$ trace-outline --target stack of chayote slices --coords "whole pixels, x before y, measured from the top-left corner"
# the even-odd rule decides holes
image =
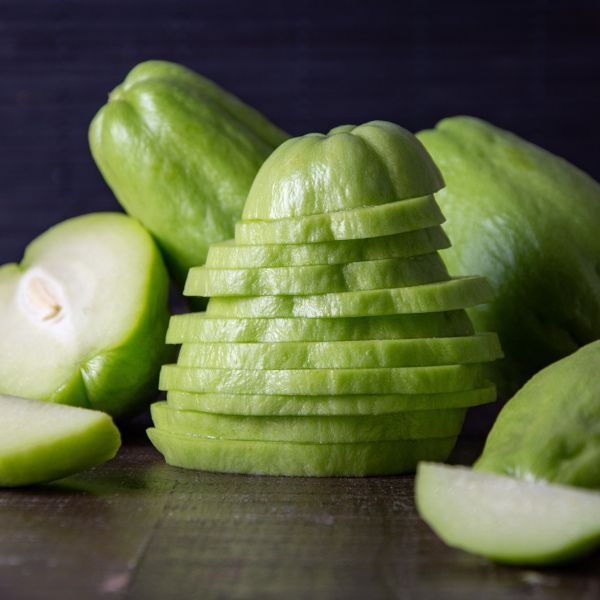
[[[206,312],[173,316],[167,341],[183,345],[177,364],[163,367],[160,387],[168,392],[167,401],[153,404],[150,438],[171,465],[215,471],[317,476],[393,474],[414,470],[419,460],[442,461],[447,458],[460,431],[467,408],[494,400],[495,388],[486,378],[486,364],[502,355],[495,333],[475,333],[464,309],[490,300],[490,288],[482,277],[450,278],[437,251],[450,245],[440,225],[445,220],[432,194],[444,186],[441,175],[428,154],[412,134],[392,123],[376,121],[362,125],[337,127],[327,135],[311,134],[284,142],[261,167],[250,192],[234,239],[211,246],[206,265],[189,270],[185,294],[210,298]]]

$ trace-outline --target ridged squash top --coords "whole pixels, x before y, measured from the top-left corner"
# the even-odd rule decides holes
[[[334,128],[327,134],[313,133],[289,140],[283,144],[267,159],[254,180],[242,216],[243,220],[267,220],[311,215],[382,204],[431,194],[442,188],[444,184],[441,174],[426,150],[413,134],[396,124],[385,121],[372,121],[359,126],[345,125]]]

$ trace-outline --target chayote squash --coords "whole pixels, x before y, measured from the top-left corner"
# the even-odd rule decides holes
[[[509,397],[539,370],[600,337],[600,184],[568,162],[517,136],[476,118],[459,116],[442,120],[435,128],[417,134],[441,170],[447,186],[435,195],[447,220],[445,227],[453,246],[441,252],[452,275],[480,274],[488,279],[494,291],[494,299],[488,304],[470,310],[470,315],[477,330],[497,331],[507,357],[494,365],[494,378],[502,395]]]
[[[92,154],[105,179],[126,211],[141,221],[157,240],[173,278],[182,286],[190,267],[204,264],[210,243],[233,237],[235,222],[240,218],[246,197],[258,169],[273,150],[287,138],[286,134],[253,109],[209,80],[180,65],[162,61],[149,61],[137,65],[110,95],[108,103],[99,110],[90,127],[89,138]]]
[[[583,347],[574,353],[552,364],[534,375],[503,408],[489,434],[482,454],[475,465],[476,469],[513,476],[517,478],[600,489],[600,483],[600,359],[600,340]]]
[[[345,125],[334,128],[327,134],[313,133],[289,140],[265,162],[251,187],[242,217],[242,221],[284,219],[376,206],[433,194],[445,186],[440,172],[423,146],[412,133],[393,123],[385,121],[372,121],[361,125]]]

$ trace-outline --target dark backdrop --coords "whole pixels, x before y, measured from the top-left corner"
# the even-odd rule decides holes
[[[168,0],[84,0],[78,1],[0,0],[0,263],[18,259],[27,241],[51,224],[84,211],[117,209],[117,205],[95,168],[87,147],[87,125],[110,91],[135,63],[152,57],[179,61],[209,76],[270,116],[274,121],[294,134],[378,118],[394,120],[412,130],[428,127],[444,116],[460,113],[477,115],[512,130],[564,156],[600,179],[598,103],[600,99],[600,2],[587,0],[460,1],[434,0],[412,1],[222,0],[215,2]]]

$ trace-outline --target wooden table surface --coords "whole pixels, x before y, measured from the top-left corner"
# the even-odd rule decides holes
[[[241,476],[189,471],[168,467],[138,429],[127,433],[124,445],[115,461],[51,485],[0,491],[0,599],[5,600],[125,598],[155,599],[234,598],[378,599],[382,598],[488,600],[514,598],[588,600],[600,598],[600,553],[568,568],[541,571],[503,567],[446,547],[415,514],[412,477],[318,479]],[[463,440],[454,455],[455,462],[470,462],[481,447],[475,440]]]

